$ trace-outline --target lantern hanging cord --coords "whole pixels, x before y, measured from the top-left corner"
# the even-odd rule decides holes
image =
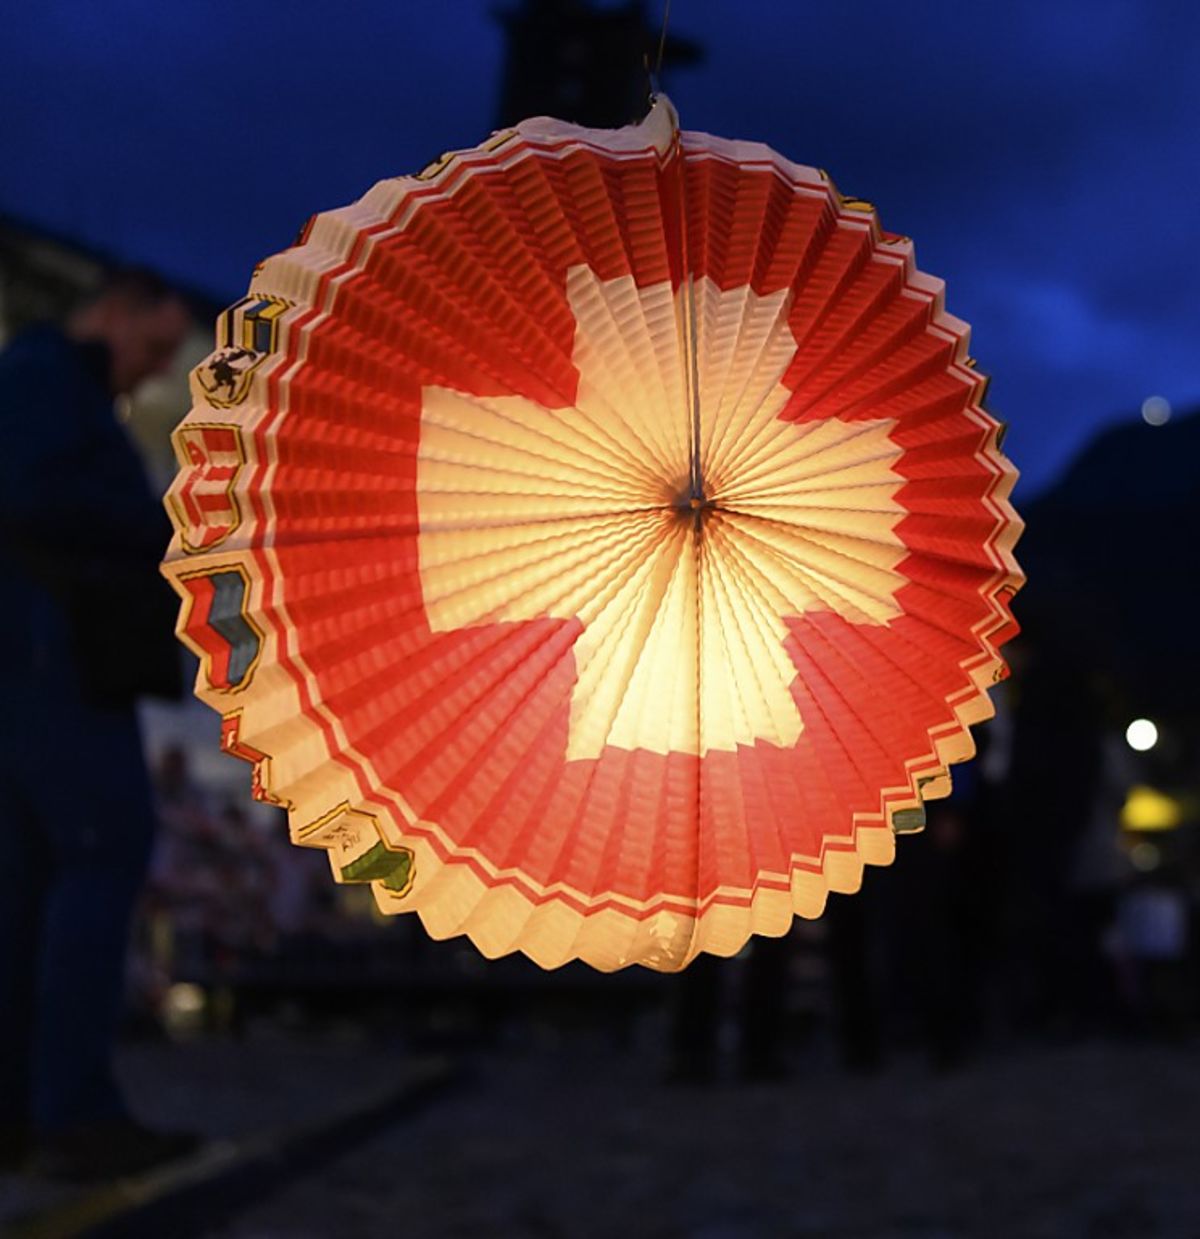
[[[657,51],[653,68],[650,68],[648,54],[644,61],[647,73],[650,79],[651,94],[652,98],[657,96],[660,92],[659,84],[665,52],[665,46],[670,14],[671,0],[665,0],[664,11]]]
[[[671,0],[665,0],[664,13],[657,53],[654,73],[656,81],[661,74],[671,6]]]

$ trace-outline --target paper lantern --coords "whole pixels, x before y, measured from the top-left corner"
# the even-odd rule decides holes
[[[197,693],[222,715],[225,749],[254,763],[256,793],[287,807],[294,842],[327,849],[338,881],[370,881],[385,912],[417,911],[434,937],[466,934],[490,957],[519,949],[546,967],[578,957],[598,967],[681,968],[700,951],[731,955],[754,933],[778,935],[894,855],[893,831],[919,825],[922,800],[948,791],[947,766],[973,753],[968,726],[991,713],[986,688],[1004,673],[997,647],[1015,631],[1007,603],[1021,579],[1011,551],[1020,525],[1007,499],[1013,483],[960,322],[943,312],[941,283],[915,270],[910,241],[881,231],[872,208],[763,146],[683,131],[662,97],[641,124],[610,132],[535,118],[411,176],[380,182],[356,205],[314,217],[294,246],[258,267],[248,295],[219,320],[217,350],[193,372],[194,407],[175,435],[182,468],[167,500],[178,530],[165,569],[183,598],[179,635],[203,659]]]

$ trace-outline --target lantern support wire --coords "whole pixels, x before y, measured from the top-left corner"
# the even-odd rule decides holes
[[[671,5],[671,0],[665,0],[663,19],[655,59],[652,67],[648,49],[643,56],[643,65],[649,82],[651,103],[655,100],[660,93],[660,79],[665,52],[665,48]]]
[[[687,347],[690,377],[689,476],[690,491],[689,497],[696,521],[700,521],[700,507],[707,503],[701,459],[701,434],[697,322],[694,281],[691,272],[686,272],[685,277],[686,315],[685,319],[688,333]],[[687,257],[685,240],[685,263]]]
[[[671,6],[671,0],[665,0],[664,12],[654,71],[655,83],[661,75]]]
[[[692,525],[691,535],[696,559],[696,640],[700,642],[703,625],[703,603],[700,582],[704,552],[702,535],[704,510],[708,507],[703,476],[699,386],[699,348],[694,281],[688,266],[687,218],[683,195],[683,156],[681,135],[676,122],[674,134],[674,150],[680,177],[679,211],[681,250],[681,275],[684,297],[684,346],[687,364],[689,463],[688,493],[687,502],[677,501],[680,511],[689,511]],[[657,99],[672,1],[665,0],[663,17],[654,69],[647,67],[651,90],[651,102]],[[696,681],[696,732],[698,749],[703,735],[703,697],[698,666]],[[690,957],[695,949],[699,928],[699,903],[690,923],[685,958]],[[696,842],[693,890],[699,900],[702,841],[698,836]],[[696,814],[699,819],[702,800],[702,763],[696,762]]]

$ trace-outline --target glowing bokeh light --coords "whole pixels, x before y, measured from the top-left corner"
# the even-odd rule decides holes
[[[183,1016],[195,1015],[203,1010],[205,1003],[204,989],[194,984],[181,982],[170,985],[165,996],[165,1004],[169,1014]]]
[[[1127,728],[1125,735],[1126,740],[1129,746],[1136,751],[1142,752],[1149,751],[1157,744],[1159,736],[1157,727],[1150,719],[1139,718],[1132,721]]]
[[[1156,395],[1146,398],[1143,402],[1141,408],[1141,414],[1144,421],[1148,424],[1154,426],[1164,425],[1171,417],[1172,409],[1168,400],[1161,396]]]
[[[1174,829],[1182,823],[1184,815],[1183,808],[1178,799],[1145,785],[1134,785],[1129,791],[1120,816],[1120,822],[1124,829],[1134,831],[1161,831]]]

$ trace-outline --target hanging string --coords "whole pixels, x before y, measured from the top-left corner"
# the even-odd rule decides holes
[[[661,75],[671,6],[671,0],[665,0],[664,13],[659,42],[654,73],[656,79]]]
[[[671,4],[671,0],[665,0],[663,19],[660,34],[655,62],[653,68],[650,67],[648,55],[644,57],[645,68],[650,81],[651,93],[651,99],[655,98],[660,92],[659,82],[664,58]]]

